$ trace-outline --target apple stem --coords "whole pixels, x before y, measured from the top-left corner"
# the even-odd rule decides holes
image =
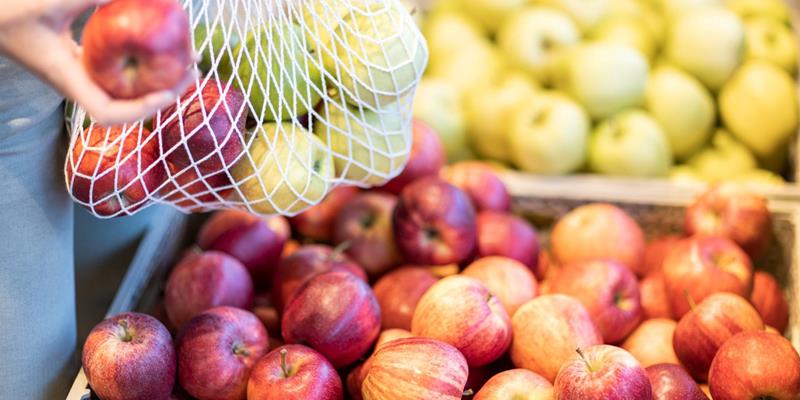
[[[472,396],[474,393],[473,389],[468,389],[464,391],[463,390],[462,396]]]
[[[281,368],[284,375],[284,377],[289,377],[289,373],[290,373],[289,369],[287,365],[287,360],[288,350],[284,348],[285,349],[281,349],[280,354]]]
[[[587,367],[590,372],[593,372],[593,369],[590,364],[586,358],[584,353],[581,348],[576,348],[576,352],[578,353],[580,358],[584,363]]]
[[[233,353],[236,355],[243,356],[247,356],[250,354],[248,350],[240,343],[235,343],[233,349]]]
[[[492,293],[490,291],[487,295],[486,301],[487,303],[494,297]]]
[[[330,256],[331,261],[332,260],[343,254],[352,244],[353,243],[349,240],[345,240],[336,246]]]
[[[133,338],[132,334],[129,329],[128,324],[126,320],[122,320],[119,322],[119,326],[121,327],[123,334],[121,338],[122,342],[130,342]]]
[[[194,253],[198,254],[198,255],[203,253],[202,249],[196,244],[195,244],[191,246],[191,251]]]
[[[697,306],[697,305],[692,297],[689,292],[688,289],[684,289],[684,295],[688,302],[691,310],[694,310]]]

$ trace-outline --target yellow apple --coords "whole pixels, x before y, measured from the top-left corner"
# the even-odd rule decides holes
[[[656,0],[656,5],[661,11],[665,18],[671,20],[676,18],[688,11],[693,11],[693,9],[700,7],[722,7],[724,4],[724,0]]]
[[[521,10],[528,2],[528,0],[461,0],[463,10],[466,14],[479,23],[489,32],[495,32],[508,17],[513,15]]]
[[[795,73],[797,65],[797,40],[795,35],[789,27],[782,23],[770,18],[753,18],[745,22],[746,42],[746,48],[745,59],[750,60],[755,59],[770,62],[782,68],[791,74]]]
[[[781,186],[787,182],[779,175],[767,170],[761,169],[755,169],[746,172],[733,179],[734,181],[749,184],[758,185]]]
[[[624,18],[635,20],[642,24],[650,33],[657,48],[663,40],[665,33],[665,22],[660,12],[654,5],[642,0],[610,0],[608,12],[604,21],[609,19]]]
[[[653,35],[652,31],[648,29],[643,20],[638,20],[627,18],[612,18],[606,19],[593,29],[587,36],[589,40],[618,43],[629,46],[637,50],[648,59],[652,59],[655,55],[657,48],[657,42]]]
[[[465,42],[459,50],[444,58],[439,58],[432,60],[426,72],[428,76],[439,78],[448,81],[461,94],[470,91],[483,89],[498,79],[505,67],[497,49],[488,41],[488,40],[483,39],[479,41],[471,42]]]
[[[743,144],[739,142],[728,132],[723,129],[718,129],[714,135],[710,146],[701,150],[687,161],[687,164],[693,167],[697,174],[707,181],[714,181],[733,178],[757,168],[757,161],[751,152]]]
[[[695,183],[704,182],[704,179],[697,174],[691,166],[683,164],[685,165],[677,165],[670,169],[668,177],[672,181],[678,183]]]
[[[231,168],[231,174],[234,179],[236,192],[252,211],[262,214],[283,213],[295,214],[322,200],[325,196],[334,177],[333,159],[322,142],[315,136],[301,127],[290,123],[279,122],[266,124],[255,129],[250,141],[247,153]]]
[[[485,31],[476,23],[463,15],[455,12],[443,12],[431,15],[423,24],[423,33],[427,41],[430,54],[430,64],[436,63],[439,60],[447,59],[450,55],[459,51],[464,47],[465,43],[472,43],[484,40]]]
[[[609,7],[609,0],[533,0],[529,3],[555,8],[567,14],[578,26],[582,32],[588,32],[605,17]]]
[[[591,136],[589,148],[589,165],[592,171],[608,175],[621,176],[656,177],[668,175],[673,164],[673,160],[668,140],[658,123],[648,114],[644,110],[632,109],[620,113],[600,123],[595,129]]]
[[[744,19],[748,19],[756,17],[762,17],[771,18],[785,24],[790,22],[789,11],[784,0],[725,0],[726,7],[730,9]]]
[[[463,110],[462,101],[455,87],[446,80],[428,77],[424,77],[416,90],[413,107],[413,116],[429,125],[439,136],[443,143],[448,161],[453,162],[471,158],[472,154],[469,148],[466,130],[466,118]]]
[[[722,88],[719,98],[720,111],[724,125],[759,157],[767,157],[786,144],[796,132],[798,123],[798,102],[795,82],[787,72],[765,61],[752,60],[745,63]]]

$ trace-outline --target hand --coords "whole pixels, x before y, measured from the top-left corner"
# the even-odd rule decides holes
[[[173,102],[179,94],[195,80],[196,76],[192,74],[183,82],[172,90],[153,93],[137,99],[129,100],[114,100],[89,77],[81,62],[81,47],[73,40],[70,28],[75,19],[90,7],[103,4],[110,0],[4,0],[0,14],[0,52],[22,65],[51,85],[63,95],[81,105],[92,117],[96,122],[107,126],[130,122],[149,117]]]

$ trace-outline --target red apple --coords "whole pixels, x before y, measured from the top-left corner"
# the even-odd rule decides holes
[[[166,312],[173,326],[179,328],[197,314],[208,309],[218,306],[231,306],[241,308],[249,308],[252,303],[254,294],[252,281],[246,268],[237,260],[223,253],[214,251],[209,251],[202,254],[186,257],[179,262],[171,272],[166,284],[165,295]]]
[[[364,268],[370,277],[375,279],[401,262],[401,258],[396,245],[392,227],[392,216],[397,200],[395,196],[387,193],[375,192],[365,192],[357,195],[348,202],[346,206],[342,208],[335,222],[334,233],[334,243],[341,244],[347,242],[348,246],[345,252]]]
[[[380,307],[370,287],[362,280],[349,272],[326,272],[313,277],[298,287],[285,307],[282,320],[282,335],[287,343],[306,343],[322,354],[336,367],[342,367],[353,363],[366,353],[375,341],[380,331]]]
[[[629,352],[645,367],[657,364],[666,363],[679,364],[679,362],[672,345],[673,337],[677,324],[674,320],[662,318],[644,320],[626,339],[621,346],[621,347]]]
[[[537,296],[538,290],[536,278],[525,265],[511,258],[491,256],[478,259],[469,265],[461,274],[472,277],[482,282],[491,293],[495,295],[505,308],[509,316],[513,316],[517,309],[530,300]]]
[[[721,346],[711,366],[709,374],[709,385],[712,397],[716,400],[761,399],[779,399],[796,400],[800,394],[800,357],[789,341],[781,336],[762,331],[746,331],[733,336]]]
[[[99,7],[87,22],[82,35],[83,63],[90,77],[113,97],[121,99],[134,99],[158,91],[172,89],[186,79],[193,63],[193,51],[189,18],[177,0],[115,0]]]
[[[251,310],[261,321],[264,325],[268,332],[275,334],[280,332],[280,313],[274,305],[272,301],[272,297],[270,293],[266,292],[262,292],[255,295],[253,302],[253,306]]]
[[[66,164],[66,183],[72,197],[97,215],[106,216],[115,216],[123,214],[131,214],[149,203],[149,199],[166,180],[164,164],[159,159],[158,139],[146,128],[139,124],[129,126],[118,126],[106,128],[93,125],[77,136]]]
[[[166,327],[153,317],[145,314],[129,312],[111,317],[100,323],[91,330],[83,346],[82,359],[83,370],[94,393],[101,398],[112,400],[168,399],[175,383],[176,367],[176,357],[171,337]]]
[[[738,332],[749,330],[764,330],[764,325],[757,311],[749,304],[747,300],[737,295],[722,292],[710,295],[701,302],[691,311],[681,318],[676,327],[673,338],[673,346],[676,354],[681,363],[696,380],[705,381],[712,361],[720,346]]]
[[[669,301],[667,297],[664,283],[663,272],[657,272],[649,275],[642,279],[639,283],[640,296],[643,314],[643,319],[660,318],[672,318],[672,314],[669,308]]]
[[[473,398],[475,400],[504,400],[515,399],[538,400],[553,400],[553,386],[547,379],[535,373],[525,369],[513,369],[499,373],[486,382]]]
[[[308,399],[323,400],[341,400],[343,396],[343,389],[341,379],[331,364],[319,353],[305,346],[299,345],[286,345],[273,350],[258,361],[252,370],[247,386],[247,398],[262,400],[304,400]]]
[[[439,265],[462,262],[472,255],[476,240],[475,214],[472,206],[466,194],[458,188],[435,177],[425,177],[406,186],[401,193],[393,217],[393,227],[397,245],[408,261],[423,265]]]
[[[585,348],[602,343],[602,338],[585,307],[575,298],[557,294],[540,296],[530,301],[517,310],[512,319],[513,339],[510,351],[511,358],[515,366],[533,371],[552,382],[555,378],[561,365],[571,358],[577,348]]]
[[[537,233],[534,227],[522,218],[506,212],[484,211],[478,214],[476,219],[477,233],[477,257],[494,256],[502,256],[514,259],[526,265],[539,277],[544,276],[540,273],[538,264],[539,254],[539,242]]]
[[[256,288],[266,288],[270,285],[274,271],[277,267],[284,245],[290,234],[288,222],[284,217],[276,215],[263,217],[240,210],[230,209],[214,213],[202,227],[199,232],[197,242],[200,247],[207,250],[217,250],[228,254],[239,260],[249,270]]]
[[[638,283],[633,273],[616,261],[590,261],[588,262],[576,262],[566,265],[555,278],[551,280],[549,289],[551,293],[562,293],[578,299],[586,308],[600,331],[606,343],[617,343],[623,340],[641,321],[642,313]]]
[[[473,395],[477,392],[481,390],[484,385],[494,376],[501,372],[513,368],[513,365],[508,357],[504,356],[489,364],[477,367],[470,367],[469,370],[467,382],[465,385],[465,394],[462,398],[462,400],[471,400]]]
[[[708,400],[708,396],[704,393],[699,386],[681,365],[666,363],[650,365],[646,369],[647,374],[651,384],[653,400]]]
[[[661,272],[664,261],[673,248],[682,238],[676,235],[667,235],[649,242],[645,247],[642,272],[642,275],[646,277],[652,274]]]
[[[371,358],[362,385],[362,394],[365,399],[376,400],[418,400],[422,399],[451,400],[460,400],[468,377],[468,367],[464,356],[454,347],[438,340],[427,338],[413,337],[391,341],[380,348]]]
[[[422,267],[408,266],[390,272],[379,279],[375,284],[373,288],[376,297],[380,305],[382,316],[382,329],[397,328],[411,330],[411,323],[413,314],[421,297],[438,279],[427,269]]]
[[[685,230],[689,235],[716,236],[721,236],[729,238],[735,242],[753,259],[760,257],[768,248],[771,238],[771,216],[767,206],[766,198],[758,194],[748,191],[744,187],[730,183],[714,186],[697,198],[686,210],[685,223]]]
[[[753,283],[753,268],[747,255],[734,243],[728,239],[720,237],[693,237],[682,241],[677,244],[664,263],[664,282],[670,309],[674,318],[679,319],[691,309],[686,295],[687,291],[690,298],[696,302],[700,302],[710,294],[720,292],[730,292],[749,299]]]
[[[302,236],[320,242],[330,242],[333,240],[334,228],[334,223],[340,211],[355,195],[359,193],[359,189],[352,186],[338,186],[330,191],[322,201],[290,219],[292,227]]]
[[[358,365],[347,374],[345,384],[346,390],[351,400],[363,400],[362,391],[362,385],[368,369],[371,358],[369,358],[363,363]]]
[[[167,175],[167,182],[158,193],[161,197],[175,205],[194,213],[203,213],[211,210],[210,206],[213,204],[220,204],[231,193],[232,189],[216,189],[212,187],[203,179],[198,176],[194,168],[187,168],[183,170],[168,162]]]
[[[243,399],[246,394],[248,378],[252,367],[268,351],[268,335],[258,318],[250,312],[232,307],[222,306],[205,311],[192,318],[181,330],[176,339],[178,366],[178,378],[181,386],[194,397],[200,400]]]
[[[474,206],[477,211],[490,211],[505,212],[510,209],[511,198],[504,183],[500,179],[489,165],[476,161],[463,161],[443,168],[440,174],[443,179],[463,190],[469,196],[472,201]]]
[[[555,397],[560,400],[580,400],[593,399],[614,400],[651,399],[651,386],[645,370],[631,354],[620,348],[608,345],[598,345],[577,350],[578,354],[569,359],[560,369],[554,383]]]
[[[638,276],[644,276],[645,272],[643,266],[645,242],[643,233],[640,227],[625,211],[611,204],[597,203],[582,206],[575,208],[558,221],[552,230],[550,239],[553,255],[559,263],[564,264],[580,261],[605,260],[616,260]]]
[[[415,336],[409,331],[404,329],[388,329],[381,332],[376,342],[375,347],[376,350],[381,346],[385,344],[390,341],[403,338],[411,337]]]
[[[465,357],[469,365],[475,367],[485,365],[499,358],[510,346],[512,330],[509,317],[499,299],[494,295],[478,280],[467,276],[455,275],[443,279],[434,284],[420,299],[412,318],[411,331],[414,335],[433,338],[455,346]]]
[[[421,121],[414,119],[412,123],[412,145],[409,158],[403,171],[396,177],[385,184],[381,189],[394,194],[398,194],[410,183],[422,177],[438,175],[439,171],[446,161],[443,144],[438,134],[429,126]]]
[[[351,273],[366,282],[367,277],[362,268],[345,255],[341,251],[324,245],[304,245],[281,261],[274,275],[272,290],[273,301],[278,311],[282,312],[295,290],[309,279],[321,273],[332,271],[341,271]]]
[[[789,306],[786,298],[780,285],[772,275],[766,272],[758,271],[754,273],[753,286],[753,290],[750,297],[750,301],[759,313],[765,324],[771,326],[779,332],[784,332],[788,324],[789,314]]]

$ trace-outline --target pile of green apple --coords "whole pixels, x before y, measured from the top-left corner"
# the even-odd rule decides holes
[[[422,30],[429,43],[430,63],[417,93],[414,115],[439,131],[451,160],[476,157],[494,160],[532,173],[552,175],[587,172],[619,176],[660,177],[705,181],[725,179],[778,183],[789,156],[789,144],[798,129],[798,102],[796,89],[797,45],[785,4],[778,0],[443,0],[434,3],[425,16]]]

